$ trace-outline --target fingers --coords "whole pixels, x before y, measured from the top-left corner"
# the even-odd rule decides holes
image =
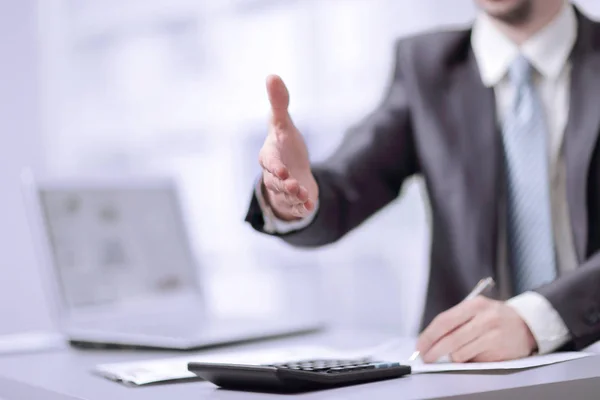
[[[259,159],[259,163],[264,170],[274,176],[281,180],[286,180],[289,176],[289,172],[287,168],[280,159],[280,158],[272,154],[263,155],[262,150]]]
[[[285,180],[280,179],[267,171],[263,172],[263,182],[265,186],[271,193],[272,198],[271,203],[279,210],[297,217],[302,217],[314,209],[314,204],[308,197],[308,190],[300,185],[297,180],[293,178],[289,178]]]
[[[289,216],[300,218],[307,216],[309,212],[313,210],[314,206],[310,209],[306,205],[312,202],[309,201],[305,202],[300,201],[296,198],[285,193],[270,191],[270,204],[279,216],[285,219]]]
[[[498,331],[492,331],[483,334],[483,335],[476,338],[451,354],[451,358],[453,362],[461,363],[470,362],[481,362],[498,361],[493,349],[494,343],[498,343]]]
[[[455,362],[487,362],[508,360],[529,356],[536,347],[536,340],[526,323],[515,310],[503,302],[493,300],[481,297],[466,301],[444,313],[440,314],[427,328],[421,336],[417,347],[421,352],[424,362],[434,362],[447,355]]]
[[[305,187],[299,185],[299,189],[297,195],[298,199],[299,199],[303,202],[304,202],[306,208],[311,212],[313,208],[314,210],[314,204],[309,200],[309,196],[308,191]]]
[[[490,301],[490,305],[482,312],[475,317],[473,322],[480,326],[480,331],[476,338],[450,353],[451,359],[456,362],[489,362],[510,360],[530,356],[537,344],[535,338],[527,325],[521,318],[517,312],[505,303]]]
[[[488,318],[482,317],[480,313],[472,319],[440,339],[428,352],[422,355],[423,360],[427,363],[432,363],[437,361],[443,357],[454,353],[479,337],[485,333],[488,326]],[[462,362],[455,360],[453,359],[454,362]]]
[[[271,75],[267,77],[266,86],[272,113],[272,123],[277,127],[283,128],[289,125],[291,119],[288,112],[289,102],[290,99],[288,90],[282,79],[276,75]]]
[[[315,209],[315,205],[313,201],[309,199],[304,203],[304,209],[308,212],[310,212],[314,210]],[[307,196],[308,198],[308,193]]]
[[[271,191],[277,193],[283,193],[284,190],[283,181],[267,171],[266,170],[263,174],[263,182],[266,188]]]
[[[301,218],[305,216],[307,212],[306,207],[305,208],[304,204],[296,204],[291,207],[291,214],[295,216]]]
[[[290,205],[303,204],[308,200],[308,194],[307,190],[299,185],[298,181],[292,178],[285,180],[280,179],[267,171],[265,171],[264,174],[263,181],[267,189],[275,193],[279,193],[285,195],[286,198]]]
[[[488,305],[489,300],[481,296],[474,299],[464,301],[447,311],[437,316],[425,330],[421,334],[417,343],[417,349],[423,354],[429,353],[434,345],[443,338],[472,319],[477,313]]]

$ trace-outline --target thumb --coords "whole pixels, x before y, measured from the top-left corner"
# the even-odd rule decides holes
[[[288,112],[289,100],[289,92],[283,80],[278,75],[269,75],[266,82],[268,95],[272,113],[272,123],[281,126],[287,126],[291,120]]]

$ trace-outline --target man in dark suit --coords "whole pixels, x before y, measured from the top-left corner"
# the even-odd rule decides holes
[[[389,87],[379,107],[351,130],[335,153],[321,165],[310,165],[305,144],[287,111],[289,95],[281,79],[272,75],[266,80],[272,111],[270,130],[259,157],[264,172],[246,218],[256,230],[275,235],[295,246],[321,246],[338,240],[397,197],[405,178],[420,173],[426,182],[432,210],[432,237],[430,277],[418,348],[427,363],[446,355],[456,362],[506,360],[563,348],[581,349],[600,339],[600,148],[596,145],[600,129],[600,24],[591,21],[565,0],[476,0],[481,10],[471,29],[424,34],[398,41],[395,48],[395,66]],[[498,286],[488,296],[462,301],[480,278],[494,276]]]

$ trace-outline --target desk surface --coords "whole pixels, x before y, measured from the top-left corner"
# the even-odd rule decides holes
[[[102,363],[181,356],[182,353],[137,351],[99,350],[80,350],[68,349],[44,353],[7,356],[0,357],[0,399],[23,399],[34,398],[42,400],[99,399],[148,399],[170,399],[185,400],[216,399],[221,400],[281,398],[291,397],[254,393],[233,392],[219,389],[207,382],[191,382],[132,388],[92,375],[89,371],[97,364]],[[398,399],[400,393],[402,399],[440,399],[455,396],[468,399],[503,399],[509,397],[547,400],[568,398],[572,400],[595,398],[600,390],[600,355],[564,363],[521,371],[501,374],[489,373],[444,373],[408,376],[400,379],[295,395],[294,398],[327,400],[340,399]],[[353,348],[378,344],[390,337],[370,332],[342,332],[338,331],[252,344],[240,348],[253,349],[290,344],[334,344],[339,347]]]

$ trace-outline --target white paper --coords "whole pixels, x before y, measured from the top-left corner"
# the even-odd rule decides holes
[[[543,355],[537,355],[515,360],[499,362],[463,363],[456,363],[448,362],[449,357],[443,357],[443,359],[436,363],[426,364],[422,362],[420,358],[415,361],[407,361],[414,351],[416,344],[416,339],[396,338],[367,349],[358,350],[346,353],[346,357],[351,358],[363,357],[369,355],[382,360],[398,361],[404,364],[411,365],[412,373],[456,372],[463,371],[484,371],[517,370],[543,366],[577,359],[589,356],[594,354],[594,352],[560,352]]]
[[[571,352],[562,352],[552,354],[531,356],[526,358],[508,361],[498,362],[464,363],[439,363],[427,364],[420,362],[414,362],[410,363],[412,369],[412,373],[426,373],[441,372],[464,371],[484,371],[515,370],[543,366],[573,360],[593,355],[591,353]]]
[[[259,365],[313,359],[351,359],[369,357],[382,361],[395,361],[410,365],[414,374],[423,373],[470,371],[516,370],[542,366],[582,358],[594,354],[581,352],[565,352],[534,356],[512,361],[484,363],[460,363],[442,362],[431,364],[426,364],[420,361],[406,361],[414,349],[414,340],[394,340],[374,347],[352,350],[342,350],[329,347],[307,346],[299,346],[239,352],[218,353],[186,356],[173,358],[99,365],[94,369],[94,373],[115,381],[134,386],[177,381],[199,379],[196,375],[188,371],[187,366],[189,362],[229,363],[247,365]]]
[[[278,348],[240,352],[219,353],[187,356],[174,358],[98,365],[94,368],[93,372],[103,377],[129,385],[137,386],[160,382],[164,383],[174,381],[199,379],[196,375],[188,371],[187,366],[189,362],[229,363],[247,365],[260,365],[297,360],[317,358],[336,358],[342,354],[323,347],[309,346],[296,346],[285,348]]]

